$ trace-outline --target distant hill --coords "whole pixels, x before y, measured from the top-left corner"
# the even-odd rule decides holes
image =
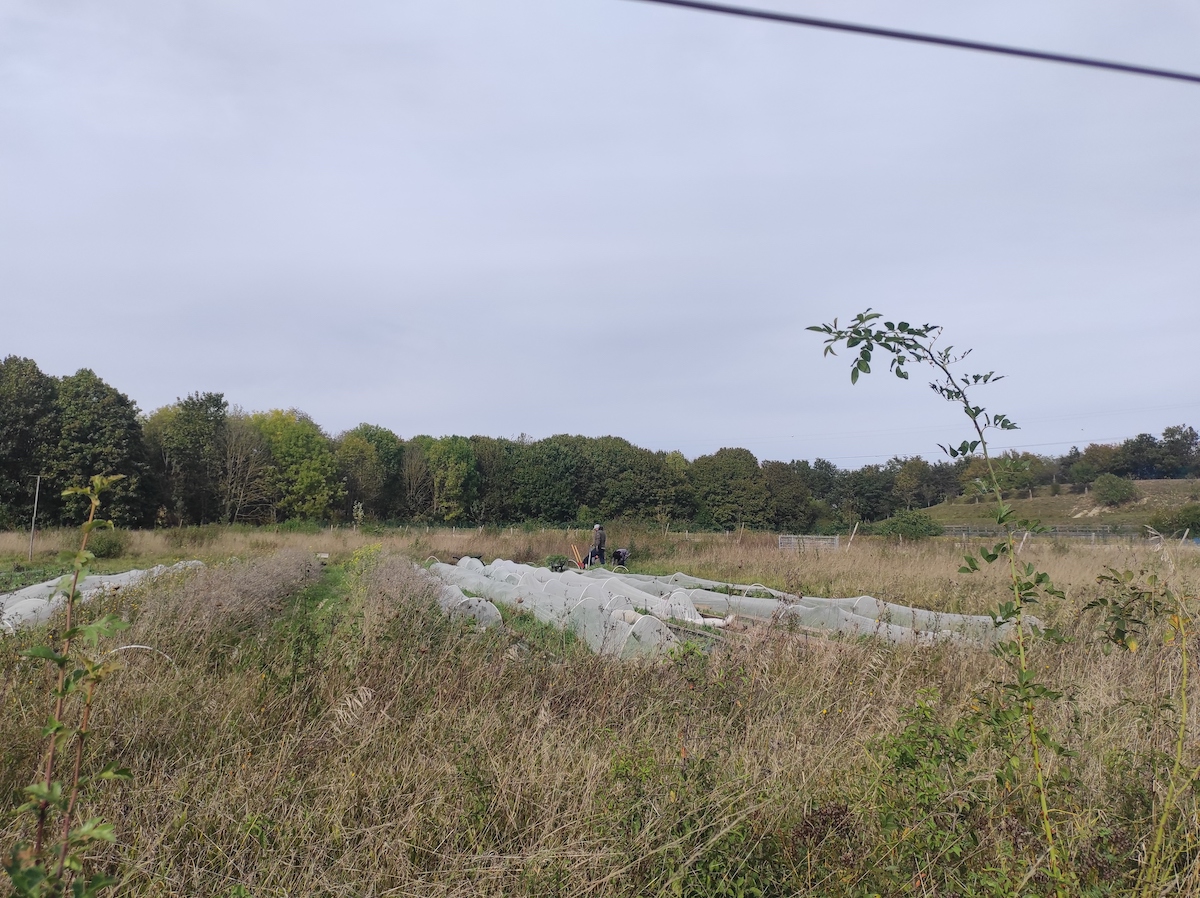
[[[1105,525],[1141,528],[1157,513],[1200,501],[1200,480],[1135,480],[1141,498],[1114,508],[1096,504],[1090,492],[1086,494],[1073,487],[1061,485],[1059,495],[1052,495],[1052,486],[1035,487],[1031,499],[1028,491],[1012,491],[1005,496],[1013,506],[1018,518],[1038,520],[1045,526],[1083,525],[1088,526]],[[944,526],[963,525],[994,526],[994,504],[960,497],[923,510]]]

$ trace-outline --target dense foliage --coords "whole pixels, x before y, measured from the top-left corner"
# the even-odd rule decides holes
[[[118,525],[354,520],[357,507],[367,520],[478,525],[532,520],[566,523],[623,518],[657,522],[661,527],[724,530],[744,527],[790,532],[829,531],[925,508],[969,490],[982,473],[977,459],[933,462],[913,456],[847,471],[826,460],[761,461],[745,448],[728,447],[690,461],[679,452],[649,451],[618,437],[553,436],[545,439],[418,435],[405,439],[385,427],[366,423],[335,437],[296,409],[248,413],[229,404],[221,393],[198,392],[144,416],[127,396],[86,369],[61,379],[44,374],[32,360],[11,356],[0,362],[0,529],[28,525],[36,475],[43,475],[39,517],[43,526],[75,521],[78,511],[58,498],[63,490],[96,474],[124,474],[110,501],[110,513]],[[1088,490],[1098,482],[1107,497],[1114,480],[1176,478],[1200,475],[1200,437],[1191,426],[1168,427],[1159,439],[1146,433],[1116,445],[1092,444],[1057,458],[1012,452],[1000,459],[999,475],[1006,490],[1027,491],[1052,482]]]

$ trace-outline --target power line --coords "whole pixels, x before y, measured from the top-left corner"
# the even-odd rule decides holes
[[[1200,75],[1189,73],[1016,47],[838,21],[692,0],[637,0],[644,2],[815,28],[840,31],[892,39],[1019,57],[1195,83],[1200,83]]]

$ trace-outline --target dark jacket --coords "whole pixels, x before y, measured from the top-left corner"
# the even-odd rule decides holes
[[[593,548],[604,549],[606,545],[606,535],[604,529],[602,528],[595,530],[594,529]]]

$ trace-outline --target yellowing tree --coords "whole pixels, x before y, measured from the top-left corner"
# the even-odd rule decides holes
[[[304,412],[293,410],[275,410],[251,415],[251,422],[262,435],[270,451],[274,464],[271,483],[276,514],[281,517],[321,520],[329,517],[345,493],[337,478],[337,463],[328,438],[316,423]]]

